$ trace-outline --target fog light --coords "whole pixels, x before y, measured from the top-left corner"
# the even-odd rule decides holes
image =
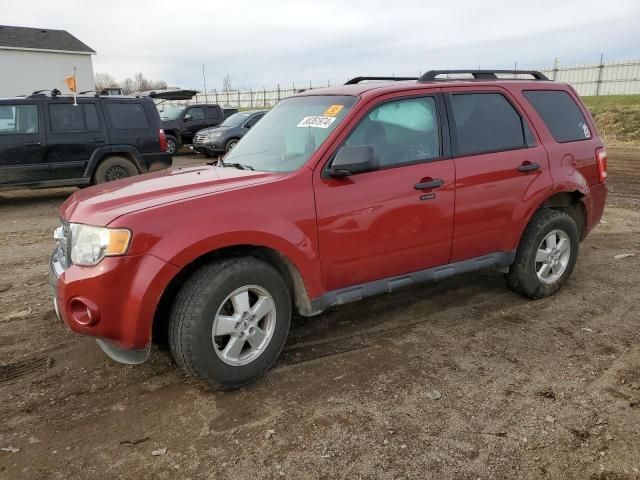
[[[78,324],[84,326],[88,326],[95,325],[99,320],[99,309],[93,302],[81,297],[76,297],[71,299],[68,304],[69,314],[72,320]]]

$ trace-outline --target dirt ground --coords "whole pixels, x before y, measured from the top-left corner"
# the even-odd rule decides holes
[[[74,189],[0,192],[0,477],[4,479],[268,479],[275,478],[488,479],[495,478],[640,479],[640,148],[609,148],[611,193],[603,222],[581,246],[577,268],[565,288],[554,297],[531,302],[507,290],[501,274],[489,270],[348,305],[311,319],[296,319],[285,351],[275,368],[254,385],[232,393],[211,392],[185,376],[162,350],[155,349],[148,363],[136,367],[116,364],[101,353],[92,339],[70,333],[55,317],[46,278],[48,256],[54,245],[52,232],[57,223],[57,207]],[[199,161],[181,155],[179,164]],[[626,252],[636,254],[619,260],[613,257]]]

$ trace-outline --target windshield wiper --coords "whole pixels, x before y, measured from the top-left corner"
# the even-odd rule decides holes
[[[221,160],[221,165],[225,167],[232,167],[243,170],[249,170],[253,171],[256,169],[252,166],[239,163],[230,163],[222,161]]]

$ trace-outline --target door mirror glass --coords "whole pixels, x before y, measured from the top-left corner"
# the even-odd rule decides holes
[[[331,177],[343,177],[365,172],[375,170],[380,166],[373,146],[369,145],[356,145],[354,146],[344,146],[339,149],[328,172]]]

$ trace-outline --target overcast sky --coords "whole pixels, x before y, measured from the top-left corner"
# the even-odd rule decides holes
[[[94,59],[94,72],[108,72],[120,80],[141,70],[148,78],[166,80],[170,86],[202,88],[202,63],[206,70],[208,87],[221,89],[224,75],[230,74],[234,86],[259,88],[283,85],[341,81],[360,74],[413,75],[432,68],[476,67],[511,68],[517,61],[520,68],[550,66],[557,56],[561,64],[594,63],[603,52],[606,60],[640,59],[640,0],[481,0],[451,0],[444,2],[421,0],[269,0],[212,1],[112,0],[65,0],[60,2],[24,0],[0,0],[2,24],[67,30],[98,52]]]

